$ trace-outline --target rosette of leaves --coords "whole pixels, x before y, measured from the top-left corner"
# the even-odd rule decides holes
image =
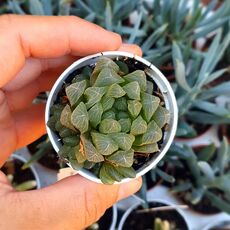
[[[230,148],[227,139],[224,137],[219,148],[215,147],[215,145],[211,144],[195,152],[192,148],[185,145],[184,146],[174,145],[169,149],[168,155],[176,157],[177,165],[174,169],[175,175],[175,184],[171,191],[177,194],[194,209],[204,212],[215,212],[222,211],[230,213],[230,174],[229,170],[230,156]],[[205,207],[202,205],[205,200]],[[183,172],[183,174],[178,173],[176,172]]]
[[[170,115],[164,104],[162,97],[153,95],[153,82],[147,80],[145,72],[141,70],[137,70],[129,72],[129,68],[124,61],[114,61],[105,57],[101,57],[97,62],[94,68],[86,67],[69,83],[64,86],[57,101],[53,106],[50,111],[51,116],[49,120],[48,125],[52,130],[58,133],[63,144],[59,152],[59,156],[69,161],[72,167],[77,170],[84,168],[91,170],[94,174],[100,178],[103,183],[112,184],[116,181],[120,181],[124,178],[132,178],[136,176],[133,166],[140,164],[138,156],[142,156],[147,160],[154,153],[158,152],[160,147],[158,142],[162,140],[164,130],[169,120]]]

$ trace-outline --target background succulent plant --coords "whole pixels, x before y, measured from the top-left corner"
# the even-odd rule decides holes
[[[140,155],[145,158],[149,158],[151,154],[159,151],[160,147],[159,143],[162,139],[165,126],[169,121],[170,115],[169,111],[165,107],[164,102],[157,92],[153,91],[153,82],[147,80],[145,72],[141,70],[129,71],[129,67],[122,61],[114,61],[105,57],[101,57],[98,61],[93,69],[86,67],[82,70],[80,74],[74,77],[70,83],[66,83],[59,97],[56,104],[50,109],[51,116],[48,123],[49,127],[56,132],[58,132],[63,144],[59,152],[60,156],[69,160],[73,168],[78,169],[82,167],[91,169],[100,178],[103,183],[111,184],[115,181],[120,181],[124,178],[129,177],[135,177],[135,170],[131,167],[141,163],[136,156]]]
[[[160,218],[156,218],[154,221],[153,226],[153,230],[174,230],[177,228],[174,226],[174,222],[172,225],[169,221],[166,220],[163,220]]]
[[[215,207],[220,210],[230,213],[229,196],[230,198],[229,179],[229,170],[230,154],[229,145],[226,138],[224,138],[219,148],[217,148],[212,144],[202,148],[198,151],[194,152],[192,148],[185,146],[173,145],[169,153],[171,155],[177,156],[180,162],[176,168],[175,166],[175,171],[176,185],[172,188],[172,192],[176,193],[181,194],[182,198],[192,205],[196,205],[201,202],[204,198],[208,199],[209,207]],[[183,175],[176,174],[177,170],[181,170],[186,173]]]

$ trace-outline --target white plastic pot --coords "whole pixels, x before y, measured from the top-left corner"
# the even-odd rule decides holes
[[[114,230],[116,226],[117,220],[117,214],[118,216],[117,212],[117,208],[116,203],[114,206],[113,204],[112,211],[112,220],[109,230]]]
[[[210,229],[215,228],[224,229],[222,230],[226,229],[226,230],[230,228],[230,220],[228,219],[224,220],[218,221],[215,220],[214,222],[212,222],[206,226],[205,226],[203,230],[212,230]],[[224,228],[220,228],[222,227],[224,226],[221,226],[225,224],[227,226]]]
[[[105,52],[99,53],[85,57],[76,61],[63,72],[58,79],[54,85],[49,95],[46,107],[45,118],[46,123],[48,122],[50,115],[50,110],[51,106],[55,103],[57,96],[63,85],[65,80],[69,77],[69,75],[78,69],[90,65],[94,65],[101,56],[103,56],[114,59],[119,58],[132,58],[136,66],[138,64],[144,66],[147,70],[147,74],[156,84],[160,90],[163,96],[165,103],[166,108],[170,111],[170,120],[169,125],[167,130],[164,134],[163,144],[161,146],[160,152],[154,155],[154,157],[139,169],[135,172],[137,173],[136,177],[140,177],[156,166],[159,161],[163,158],[170,146],[174,138],[176,132],[178,116],[178,110],[175,96],[170,84],[163,74],[152,64],[146,60],[140,57],[127,52],[113,51]],[[47,126],[47,132],[54,149],[58,152],[61,145],[60,140],[56,133],[54,132]],[[79,172],[80,175],[93,181],[98,183],[102,183],[100,179],[98,178],[92,173],[85,169],[81,169]],[[126,178],[128,179],[123,179],[120,183],[127,182],[133,179]]]

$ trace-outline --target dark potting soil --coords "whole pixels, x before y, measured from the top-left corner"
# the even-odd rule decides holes
[[[150,211],[146,212],[139,212],[137,211],[142,209],[141,205],[140,207],[139,205],[134,211],[130,213],[125,222],[123,228],[123,230],[151,230],[153,229],[154,220],[157,218],[161,218],[160,219],[169,221],[170,223],[174,223],[177,230],[185,230],[189,229],[185,221],[181,215],[175,210]],[[149,208],[166,206],[167,205],[159,203],[154,202],[149,203]]]
[[[175,73],[173,65],[171,63],[167,63],[169,64],[166,64],[162,66],[159,67],[159,68],[163,74],[167,79],[169,82],[175,82]]]
[[[35,177],[33,173],[30,168],[23,170],[20,168],[23,166],[24,162],[19,161],[21,160],[14,159],[6,162],[1,169],[6,175],[10,175],[9,174],[13,175],[13,179],[12,183],[13,185],[17,185],[27,181],[34,180],[35,180]],[[33,188],[36,189],[36,188],[37,187]]]
[[[192,124],[193,127],[196,131],[198,136],[199,136],[205,133],[211,126],[212,125],[207,125],[195,123]]]
[[[221,141],[225,135],[226,136],[228,140],[229,144],[230,142],[230,125],[226,125],[228,124],[224,125],[220,125],[218,129],[218,136]]]
[[[98,222],[99,226],[99,230],[109,230],[110,227],[112,223],[113,211],[113,210],[114,209],[110,208],[108,209],[107,209],[103,216],[100,218]]]
[[[189,125],[190,125],[196,130],[197,134],[197,136],[199,136],[205,133],[211,126],[212,125],[206,124],[201,124],[196,122],[190,121],[190,120],[186,118],[187,121]]]
[[[40,164],[50,169],[56,170],[60,169],[60,166],[58,162],[59,161],[58,156],[54,149],[52,148],[48,150],[47,150],[44,156],[40,159],[38,161]],[[37,145],[46,140],[47,136],[48,135],[44,135],[38,139],[27,146],[28,150],[30,151],[31,155],[34,155],[38,149],[37,146]]]
[[[129,71],[130,72],[132,72],[136,70],[141,70],[145,71],[147,78],[147,80],[152,82],[153,84],[153,90],[152,94],[159,97],[161,100],[161,104],[162,102],[164,106],[164,102],[162,94],[160,90],[156,84],[150,76],[148,76],[148,71],[146,71],[146,65],[142,63],[139,62],[133,58],[126,58],[128,57],[122,58],[120,57],[113,60],[118,60],[123,62],[128,65]],[[57,96],[57,98],[54,104],[65,104],[67,103],[66,98],[65,88],[72,80],[75,76],[81,74],[82,71],[84,67],[83,67],[76,70],[69,74],[70,75],[66,78],[61,90],[60,91]],[[146,154],[144,155],[138,153],[134,155],[134,159],[133,167],[136,171],[138,170],[146,164],[146,162],[150,162],[156,155],[156,153],[152,153],[147,155]],[[158,140],[158,146],[160,150],[163,142],[165,130],[168,129],[166,125],[162,130],[163,133],[162,138],[159,142]],[[95,66],[95,63],[94,65],[89,66],[92,70]]]

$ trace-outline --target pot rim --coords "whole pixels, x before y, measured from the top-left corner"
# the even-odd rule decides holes
[[[218,227],[218,225],[224,223],[222,224],[227,223],[228,223],[229,226],[230,222],[230,219],[229,218],[225,218],[221,220],[217,220],[213,221],[205,226],[203,229],[204,230],[209,230],[214,227]]]
[[[118,230],[122,230],[123,228],[123,226],[127,218],[133,210],[141,204],[141,201],[139,201],[137,202],[128,208],[123,215],[119,223]],[[150,203],[153,202],[160,203],[170,206],[171,206],[175,205],[171,202],[160,199],[148,199],[146,200]],[[190,230],[190,227],[185,215],[184,214],[180,209],[175,207],[175,211],[177,211],[184,220],[187,226],[188,230]]]
[[[32,165],[30,166],[29,167],[29,168],[32,172],[34,176],[36,181],[36,185],[37,189],[40,189],[41,187],[41,182],[37,171],[33,165]],[[28,162],[27,161],[27,159],[14,153],[8,158],[11,159],[15,159],[23,162],[24,163]]]
[[[115,203],[112,207],[112,220],[109,230],[114,230],[116,226],[117,220],[117,214],[118,216],[117,211],[117,206]]]
[[[125,57],[132,58],[137,61],[145,65],[151,73],[151,77],[160,89],[164,98],[165,103],[167,108],[170,108],[170,126],[170,132],[165,132],[167,137],[167,141],[162,147],[160,152],[156,154],[157,156],[153,159],[150,160],[153,161],[146,166],[137,171],[136,177],[137,178],[143,175],[156,166],[158,162],[162,159],[168,150],[173,140],[176,133],[178,117],[178,109],[176,99],[173,91],[168,81],[164,75],[160,71],[160,70],[148,61],[136,55],[127,52],[119,51],[107,51],[87,56],[78,60],[68,67],[60,76],[55,83],[51,90],[47,101],[45,113],[45,121],[47,125],[50,114],[49,115],[50,108],[53,104],[60,89],[63,84],[63,81],[75,70],[82,67],[96,62],[97,59],[102,56],[114,58],[119,57]],[[50,128],[46,125],[47,132],[51,142],[56,152],[58,152],[60,144],[56,135]],[[101,180],[87,170],[85,169],[80,169],[78,172],[80,175],[90,180],[98,183],[102,183]],[[124,183],[132,180],[136,178],[124,178],[121,182],[115,182],[115,184]]]

